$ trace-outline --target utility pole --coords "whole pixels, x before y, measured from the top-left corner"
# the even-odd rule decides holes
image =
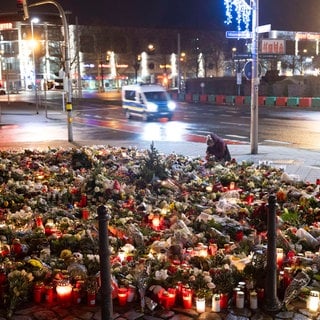
[[[251,91],[251,128],[250,132],[251,150],[251,154],[258,154],[258,96],[259,86],[258,63],[258,29],[259,21],[258,23],[259,17],[259,0],[252,0],[252,68]]]
[[[245,31],[249,31],[250,17],[252,15],[252,46],[251,50],[252,56],[251,75],[251,122],[250,131],[251,153],[256,155],[258,152],[258,99],[259,85],[258,62],[258,39],[259,11],[259,0],[249,0],[250,5],[244,0],[224,0],[226,7],[226,23],[229,24],[232,22],[232,13],[233,9],[235,10],[237,15],[238,30],[239,32],[242,22],[245,26]]]

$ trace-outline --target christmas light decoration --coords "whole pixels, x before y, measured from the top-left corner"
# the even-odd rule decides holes
[[[243,22],[245,29],[245,31],[249,31],[249,26],[251,15],[252,10],[251,6],[247,4],[245,0],[224,0],[224,3],[226,7],[226,19],[225,23],[229,25],[232,21],[232,15],[233,9],[236,13],[236,17],[238,30],[240,31],[241,29],[241,25]]]

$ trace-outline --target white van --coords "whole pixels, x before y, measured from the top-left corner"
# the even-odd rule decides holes
[[[131,118],[133,115],[142,117],[146,121],[153,119],[160,118],[168,118],[168,121],[172,119],[176,106],[175,102],[171,100],[170,96],[164,87],[160,85],[150,84],[137,84],[135,85],[128,85],[122,87],[122,106],[127,118]]]

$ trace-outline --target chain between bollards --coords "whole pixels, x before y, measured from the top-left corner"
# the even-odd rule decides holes
[[[113,317],[112,290],[111,281],[110,252],[109,248],[108,229],[108,223],[111,217],[111,216],[107,207],[103,205],[100,205],[97,210],[99,223],[99,244],[100,266],[101,288],[101,320],[111,320]]]
[[[268,240],[267,247],[267,261],[266,272],[265,295],[265,300],[264,309],[268,312],[278,312],[281,308],[281,303],[278,298],[277,293],[277,255],[276,251],[277,229],[276,204],[276,199],[275,195],[270,195],[268,202],[268,213],[267,236]]]

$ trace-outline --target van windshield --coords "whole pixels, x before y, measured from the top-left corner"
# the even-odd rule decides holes
[[[150,101],[167,101],[168,99],[167,93],[163,91],[158,91],[154,92],[144,92],[146,99]]]

